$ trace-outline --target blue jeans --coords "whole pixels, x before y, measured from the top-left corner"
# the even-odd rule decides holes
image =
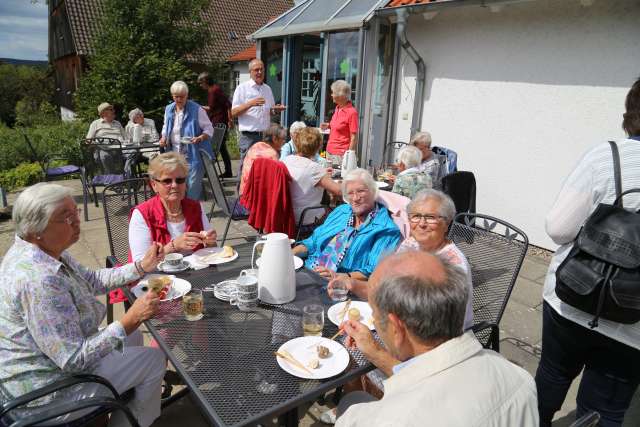
[[[541,426],[550,426],[554,415],[561,407],[572,381],[584,370],[577,397],[576,418],[592,411],[597,411],[601,416],[600,427],[612,427],[621,425],[634,393],[640,382],[640,351],[562,317],[548,303],[544,302],[543,309],[543,331],[541,360],[536,373],[536,382]]]
[[[187,192],[186,197],[187,197],[193,200],[200,200],[202,193],[202,184],[204,173],[204,166],[200,164],[200,167],[196,168],[190,165],[189,172],[187,176]]]

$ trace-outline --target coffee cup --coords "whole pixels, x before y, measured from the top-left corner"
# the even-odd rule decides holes
[[[183,262],[183,255],[178,253],[169,253],[171,254],[167,254],[164,258],[164,262],[170,267],[172,267],[176,268],[182,266]]]
[[[258,277],[251,275],[240,275],[236,281],[237,283],[237,289],[239,293],[258,292]]]

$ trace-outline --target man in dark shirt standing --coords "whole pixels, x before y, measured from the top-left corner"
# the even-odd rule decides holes
[[[214,83],[213,79],[208,72],[203,72],[198,77],[197,81],[201,88],[207,91],[207,106],[203,106],[207,113],[211,122],[214,126],[218,123],[223,123],[227,125],[227,129],[233,128],[233,122],[230,115],[231,103],[219,85]],[[231,160],[226,146],[227,134],[226,132],[220,149],[220,153],[222,157],[224,165],[224,171],[221,177],[226,178],[232,177],[232,173]]]

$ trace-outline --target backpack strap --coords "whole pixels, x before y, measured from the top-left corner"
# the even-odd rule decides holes
[[[618,206],[622,208],[623,207],[623,203],[621,195],[622,191],[621,178],[621,173],[619,151],[617,145],[615,141],[607,141],[609,142],[612,153],[614,168],[614,176],[616,196],[616,201],[618,201],[619,199]]]

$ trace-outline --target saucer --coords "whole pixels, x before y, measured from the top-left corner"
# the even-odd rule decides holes
[[[175,267],[171,266],[169,266],[164,260],[157,265],[158,270],[165,272],[179,272],[187,270],[190,266],[188,263],[183,261],[180,265]]]

